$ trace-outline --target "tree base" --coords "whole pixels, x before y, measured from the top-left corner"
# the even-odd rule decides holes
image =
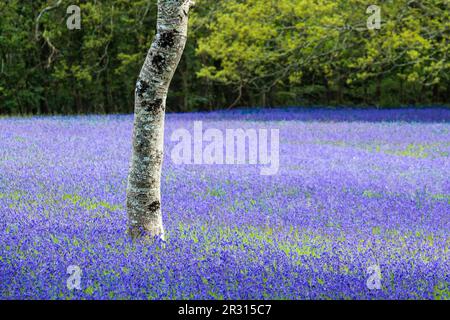
[[[146,242],[153,242],[156,240],[160,240],[165,241],[165,238],[163,226],[160,224],[155,225],[151,224],[153,225],[140,226],[142,225],[130,226],[128,229],[128,234],[131,238],[133,241],[142,240]]]

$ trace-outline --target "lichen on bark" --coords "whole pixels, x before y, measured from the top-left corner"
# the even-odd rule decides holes
[[[170,83],[183,53],[187,36],[189,10],[194,2],[189,0],[158,0],[157,34],[148,52],[136,84],[135,99],[135,111],[133,135],[133,148],[127,187],[128,232],[133,239],[142,238],[153,239],[157,237],[164,239],[164,231],[162,218],[160,186],[162,162],[163,158],[164,120],[167,94]]]

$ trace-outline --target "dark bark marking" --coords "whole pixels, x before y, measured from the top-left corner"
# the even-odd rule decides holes
[[[159,201],[155,201],[148,205],[148,210],[153,213],[159,210],[160,208],[160,203]]]
[[[156,71],[161,74],[164,70],[165,65],[166,61],[165,62],[165,57],[159,54],[157,54],[153,57],[152,62],[152,64]]]
[[[146,93],[150,87],[148,83],[145,81],[141,79],[139,79],[136,85],[136,89],[137,93],[140,98],[143,98],[144,93]]]
[[[165,32],[160,35],[159,44],[162,48],[164,48],[173,47],[175,43],[175,37],[174,32]]]
[[[150,142],[146,139],[138,139],[135,146],[137,152],[140,154],[141,154],[150,148]]]
[[[144,101],[142,104],[146,112],[152,113],[154,114],[159,112],[163,110],[163,103],[162,99],[156,99],[152,101]]]

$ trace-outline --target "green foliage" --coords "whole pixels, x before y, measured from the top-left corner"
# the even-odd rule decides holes
[[[191,19],[190,37],[183,57],[172,84],[168,101],[168,111],[209,110],[226,107],[232,104],[251,105],[346,104],[384,105],[448,103],[450,64],[448,57],[450,42],[449,2],[445,0],[431,0],[415,1],[405,0],[380,2],[382,23],[381,30],[367,30],[367,2],[360,0],[337,1],[329,0],[198,0]],[[135,81],[154,35],[156,16],[157,0],[143,0],[61,1],[60,5],[48,10],[43,9],[54,6],[58,1],[52,0],[23,1],[12,0],[0,2],[0,114],[85,113],[132,113]],[[67,30],[67,7],[73,4],[81,6],[82,30]]]
[[[0,9],[3,17],[0,21],[0,56],[4,64],[3,75],[0,80],[0,87],[4,93],[0,96],[0,112],[11,113],[60,113],[127,112],[131,111],[135,83],[140,67],[154,35],[154,26],[156,22],[156,1],[99,1],[91,2],[66,0],[52,10],[43,11],[47,6],[54,5],[56,1],[41,1],[25,2],[11,1],[7,4],[0,4]],[[67,7],[73,4],[80,5],[82,24],[81,30],[69,30],[66,26],[66,21],[69,16],[66,12]],[[44,12],[36,25],[36,18],[40,12]]]
[[[359,0],[340,1],[326,0],[281,0],[277,1],[263,0],[232,0],[222,2],[208,22],[195,17],[194,22],[204,24],[204,33],[198,37],[197,54],[208,58],[199,71],[198,76],[238,87],[242,85],[260,94],[275,92],[279,98],[282,92],[284,99],[289,98],[324,103],[323,95],[327,97],[325,102],[374,104],[393,105],[403,103],[426,103],[439,102],[439,93],[448,90],[450,65],[447,56],[449,51],[449,2],[444,0],[422,1],[385,1],[380,4],[382,25],[380,30],[367,30],[367,2]],[[207,6],[210,0],[200,0],[198,4]]]

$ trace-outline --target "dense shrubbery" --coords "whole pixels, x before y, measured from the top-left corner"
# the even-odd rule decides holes
[[[445,94],[449,91],[449,5],[447,0],[419,1],[400,0],[380,2],[382,22],[380,30],[367,30],[367,2],[359,0],[340,1],[286,0],[231,0],[227,1],[197,0],[198,6],[194,11],[188,46],[173,83],[168,105],[169,111],[208,110],[236,105],[265,105],[332,104],[388,105],[449,103]],[[0,113],[57,113],[132,112],[134,83],[153,36],[156,22],[156,0],[60,1],[59,6],[44,12],[36,26],[36,18],[46,7],[59,2],[41,0],[29,2],[13,0],[0,2]],[[70,31],[66,27],[66,9],[71,3],[81,6],[82,29]]]

